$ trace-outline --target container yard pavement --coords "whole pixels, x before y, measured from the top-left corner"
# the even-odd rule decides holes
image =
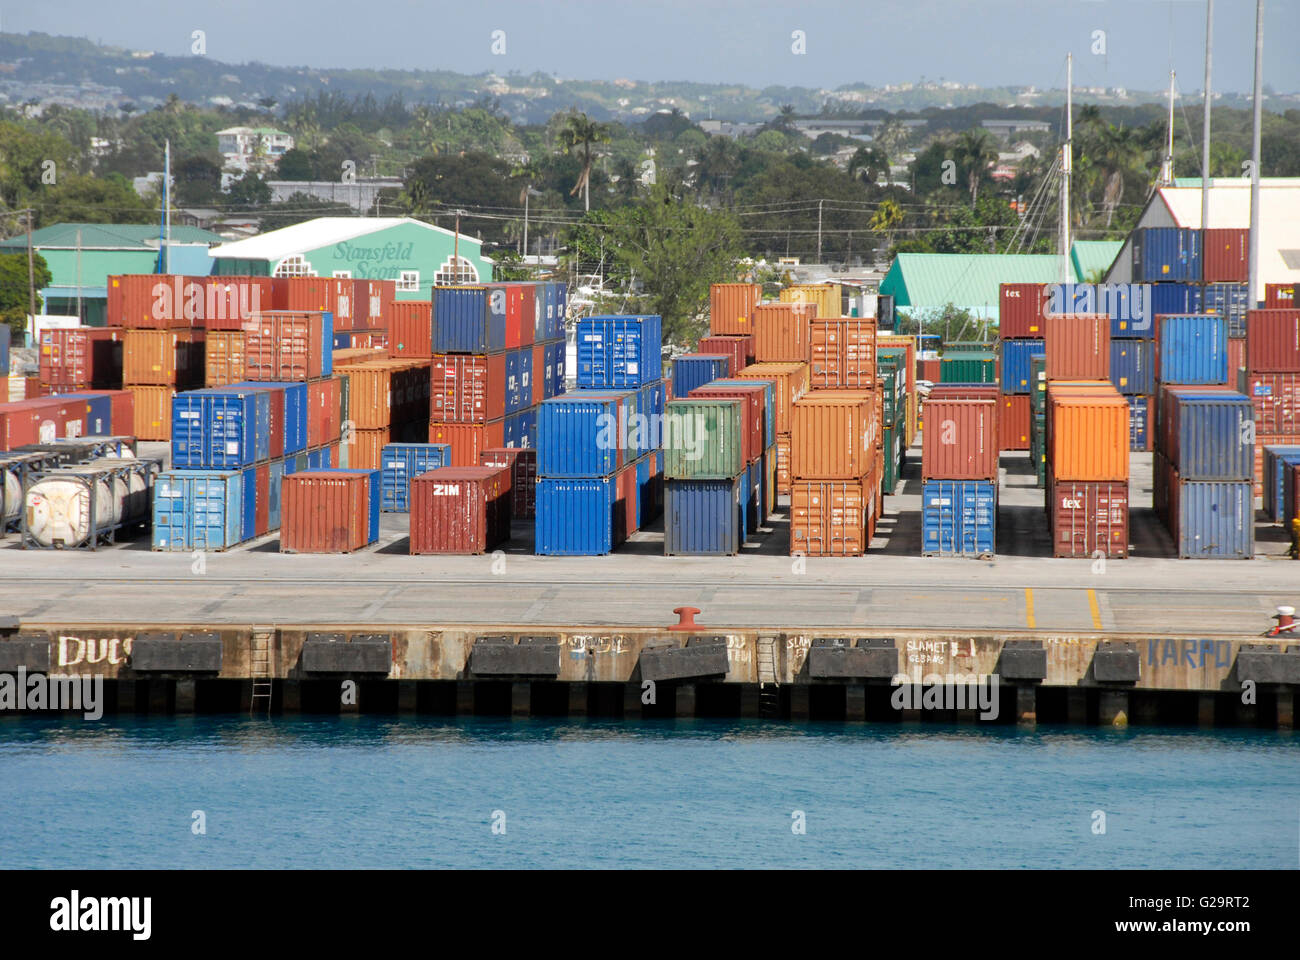
[[[305,624],[310,623],[481,623],[550,626],[658,625],[673,622],[673,606],[701,607],[700,624],[799,630],[856,625],[898,629],[1052,631],[1157,634],[1254,635],[1268,628],[1275,606],[1300,599],[1295,563],[1287,560],[1280,528],[1261,525],[1255,561],[1181,561],[1172,559],[1172,544],[1151,510],[1151,456],[1134,455],[1132,557],[1095,566],[1092,560],[1052,560],[1042,501],[1025,454],[1003,455],[997,557],[992,561],[920,558],[919,449],[912,448],[898,495],[890,497],[871,550],[865,557],[796,560],[787,556],[788,530],[779,513],[739,557],[664,558],[661,524],[639,533],[611,556],[575,558],[533,557],[530,524],[515,524],[515,539],[498,554],[482,556],[408,556],[408,515],[383,513],[379,545],[351,555],[281,555],[276,534],[199,560],[186,553],[152,552],[147,536],[98,551],[40,552],[20,550],[15,534],[0,542],[0,610],[29,622],[67,623],[132,622]]]

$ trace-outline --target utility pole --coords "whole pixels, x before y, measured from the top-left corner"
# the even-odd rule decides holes
[[[523,232],[523,257],[526,263],[528,244],[528,229],[529,207],[529,202],[531,191],[531,184],[527,184],[525,191],[525,212]]]
[[[1249,277],[1248,298],[1251,308],[1259,303],[1258,263],[1260,206],[1260,177],[1262,98],[1263,0],[1256,0],[1256,21],[1253,116],[1253,140],[1251,176],[1249,244],[1248,249]]]
[[[1205,240],[1209,217],[1208,209],[1211,171],[1210,166],[1211,114],[1211,70],[1212,52],[1213,0],[1207,0],[1207,15],[1206,28],[1203,131],[1201,192],[1201,251],[1204,258],[1206,246]]]
[[[1070,271],[1070,179],[1072,167],[1072,54],[1067,54],[1066,136],[1062,147],[1061,210],[1061,240],[1060,283],[1070,283]]]
[[[1161,178],[1163,185],[1172,186],[1174,182],[1174,114],[1175,86],[1175,72],[1171,69],[1170,78],[1166,150],[1165,156],[1161,171]]]
[[[33,336],[36,332],[35,322],[36,310],[36,298],[34,282],[34,258],[32,238],[32,222],[33,210],[29,208],[24,211],[26,227],[28,274],[29,288],[29,307]]]
[[[819,198],[818,205],[818,223],[817,246],[817,261],[819,265],[822,261],[822,211],[824,201]]]

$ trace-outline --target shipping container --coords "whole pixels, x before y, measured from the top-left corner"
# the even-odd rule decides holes
[[[335,376],[325,379],[314,381],[306,385],[307,401],[308,405],[306,418],[307,432],[307,446],[313,448],[337,442],[341,435],[341,416],[342,392],[340,379]]]
[[[161,330],[189,327],[202,320],[206,278],[166,274],[111,275],[107,279],[106,321],[108,326],[132,329],[150,329]]]
[[[431,368],[428,362],[413,360],[382,360],[349,365],[339,369],[349,376],[349,418],[358,429],[375,429],[412,422],[426,422],[430,414]]]
[[[174,469],[233,470],[270,459],[271,415],[271,391],[256,389],[217,388],[185,392],[177,395],[172,402],[171,464]]]
[[[1204,285],[1202,296],[1203,312],[1219,314],[1227,318],[1228,334],[1229,338],[1244,338],[1246,334],[1247,315],[1251,305],[1249,298],[1248,285],[1244,283],[1216,283]]]
[[[508,447],[528,449],[537,447],[537,413],[536,408],[531,407],[508,416],[504,420],[504,445]]]
[[[1227,341],[1227,347],[1229,375],[1229,383],[1234,382],[1237,378],[1245,373],[1245,352],[1246,342],[1244,337],[1229,337]]]
[[[208,331],[205,338],[205,363],[204,367],[205,385],[209,387],[221,386],[246,381],[244,334],[243,330],[227,331]]]
[[[777,435],[788,435],[791,430],[793,404],[808,392],[810,380],[809,363],[765,363],[750,365],[740,372],[738,379],[747,380],[769,380],[775,385],[775,428]]]
[[[1208,228],[1203,231],[1202,278],[1205,283],[1231,282],[1244,284],[1249,278],[1249,230],[1244,228]]]
[[[1183,481],[1171,464],[1156,455],[1157,470],[1165,475],[1164,485],[1167,492],[1171,531],[1179,558],[1249,559],[1254,556],[1254,494],[1250,482],[1215,482]]]
[[[149,385],[130,385],[124,388],[132,394],[135,423],[132,432],[138,440],[165,442],[171,440],[172,403],[177,391],[173,387]]]
[[[202,279],[205,296],[204,315],[194,325],[203,327],[209,331],[241,331],[252,317],[273,306],[273,282],[271,277],[239,276],[209,276]]]
[[[683,398],[670,401],[666,406],[662,435],[665,460],[664,472],[667,479],[726,479],[735,477],[744,472],[749,461],[748,440],[752,434],[746,430],[745,401],[722,398]],[[539,466],[539,472],[548,476],[551,472]]]
[[[353,469],[300,471],[282,478],[280,552],[305,553],[347,553],[361,549],[378,540],[381,481],[379,470]]]
[[[264,312],[251,318],[245,330],[245,362],[247,379],[255,381],[300,382],[330,376],[332,371],[333,315],[328,312],[305,312],[285,310]]]
[[[999,397],[998,429],[1000,450],[1005,451],[1030,450],[1031,419],[1030,400],[1028,394],[1004,394]]]
[[[533,371],[531,346],[526,348],[510,350],[506,354],[506,386],[505,411],[507,415],[516,413],[532,405],[532,387]]]
[[[432,355],[432,301],[411,301],[394,301],[388,309],[386,321],[389,332],[388,352],[391,357],[404,359],[415,358],[429,359]]]
[[[1192,315],[1162,315],[1157,317],[1158,329],[1156,357],[1157,361],[1157,377],[1162,383],[1177,384],[1223,384],[1228,382],[1226,320],[1218,315],[1196,314]]]
[[[272,279],[272,297],[269,312],[304,313],[327,313],[331,315],[331,328],[350,329],[355,328],[353,302],[355,281],[349,278],[301,277],[277,277]],[[299,379],[291,376],[276,375],[267,379]],[[332,333],[323,340],[327,344],[332,342]],[[257,317],[251,317],[250,322],[259,322]],[[323,375],[329,375],[327,369]]]
[[[1243,391],[1251,398],[1254,408],[1256,431],[1260,434],[1300,435],[1300,373],[1254,373],[1246,376],[1242,371]]]
[[[631,417],[635,412],[635,393],[603,393],[579,392],[545,401],[538,408],[537,439],[539,477],[607,477],[632,459],[627,434],[632,430]],[[487,446],[504,446],[503,441]]]
[[[1199,282],[1202,278],[1202,265],[1200,231],[1192,228],[1164,227],[1149,227],[1134,230],[1130,235],[1132,254],[1132,274],[1135,282],[1151,283],[1167,281],[1178,282]]]
[[[723,355],[728,357],[728,375],[734,377],[737,372],[745,367],[754,353],[754,336],[717,335],[702,337],[699,342],[698,353],[705,354]]]
[[[504,288],[497,286],[449,286],[432,288],[432,348],[434,353],[458,353],[489,354],[503,351],[506,347],[507,336],[506,331],[508,298]]]
[[[922,554],[928,556],[967,557],[991,558],[995,552],[998,500],[998,487],[995,481],[931,480],[922,482]]]
[[[792,483],[790,514],[790,552],[792,556],[859,556],[865,553],[870,543],[871,522],[878,494],[875,470],[860,478],[843,480],[817,479],[813,480],[795,479]]]
[[[1285,483],[1287,468],[1300,464],[1300,443],[1290,445],[1272,444],[1263,447],[1262,479],[1263,491],[1263,510],[1268,519],[1275,523],[1281,523],[1285,517]]]
[[[744,477],[701,479],[665,479],[664,552],[666,556],[703,555],[722,556],[738,554],[743,546],[745,535]]]
[[[1110,317],[1102,314],[1053,314],[1046,319],[1046,371],[1048,379],[1107,379],[1110,356]]]
[[[536,297],[536,283],[524,281],[513,281],[493,284],[505,291],[507,302],[506,335],[505,346],[508,350],[531,346],[535,338],[535,332],[544,325],[544,303],[539,304]]]
[[[714,335],[747,335],[752,333],[753,310],[760,303],[762,288],[760,284],[742,283],[712,284],[710,291],[710,333]]]
[[[185,471],[162,472],[157,478],[154,487],[152,549],[161,551],[226,550],[243,541],[242,479],[239,471]]]
[[[1053,543],[1053,556],[1060,558],[1126,558],[1129,546],[1129,486],[1127,481],[1070,481],[1051,478],[1049,482],[1049,510]]]
[[[1059,386],[1049,382],[1047,405],[1047,463],[1058,480],[1077,481],[1125,481],[1129,478],[1130,449],[1129,404],[1108,382],[1100,388]]]
[[[1251,373],[1274,372],[1300,372],[1300,308],[1249,310],[1247,317],[1246,367]]]
[[[130,329],[125,332],[123,343],[123,382],[132,385],[174,386],[179,389],[185,389],[202,384],[204,379],[203,369],[205,345],[203,331]]]
[[[672,362],[672,390],[674,399],[680,399],[689,396],[690,391],[714,380],[728,377],[728,358],[722,355],[686,354],[674,358]]]
[[[1028,394],[1030,390],[1032,357],[1045,355],[1045,341],[1036,339],[1001,340],[1000,349],[1000,363],[1001,393],[1006,394]]]
[[[39,378],[42,384],[54,388],[96,388],[117,389],[122,381],[123,349],[125,331],[117,328],[97,328],[78,327],[41,329],[38,360]],[[6,353],[0,363],[7,363],[7,342],[9,328],[4,325],[0,338],[0,353]]]
[[[462,423],[481,423],[502,418],[506,411],[506,355],[478,356],[458,354],[437,354],[431,362],[430,409],[432,418],[441,422]]]
[[[1048,311],[1048,304],[1043,294],[1048,285],[1040,283],[1001,283],[999,290],[999,337],[1006,339],[1044,338],[1044,319]]]
[[[996,480],[999,460],[996,400],[936,400],[932,397],[926,404],[926,428],[923,433],[922,478]]]
[[[753,319],[754,356],[757,362],[807,362],[810,358],[811,321],[818,316],[818,306],[811,302],[760,303],[754,310]]]
[[[852,318],[830,319],[813,318],[810,322],[810,389],[873,389],[876,375],[877,330],[875,320]]]
[[[482,452],[487,449],[504,446],[504,420],[496,420],[478,424],[452,423],[433,421],[428,425],[428,442],[449,444],[451,454],[451,465],[458,466],[478,465]]]
[[[1286,308],[1292,308],[1296,306],[1295,283],[1266,283],[1265,288],[1265,296],[1264,307],[1269,309]]]
[[[782,303],[805,303],[815,305],[817,309],[817,316],[825,318],[838,318],[844,316],[844,306],[845,292],[841,284],[833,282],[795,284],[784,288],[780,291],[779,298]]]
[[[1120,393],[1128,395],[1149,395],[1155,390],[1154,364],[1154,344],[1149,340],[1121,339],[1110,341],[1110,381]]]
[[[69,409],[75,405],[75,401],[67,401],[62,398],[40,398],[30,400],[12,401],[0,404],[0,450],[12,450],[23,445],[37,443],[50,443],[58,438],[70,435],[79,437],[82,425],[77,421],[72,433],[68,434]]]
[[[610,553],[621,541],[618,535],[624,524],[615,522],[615,515],[627,509],[619,498],[617,477],[612,476],[573,478],[555,478],[539,476],[536,486],[535,551],[537,555],[601,555]]]
[[[64,399],[76,398],[87,403],[82,426],[82,435],[103,437],[114,436],[134,436],[134,397],[130,390],[88,390],[62,395]]]
[[[750,389],[757,388],[762,391],[763,398],[762,403],[764,415],[763,440],[764,449],[773,445],[777,437],[776,420],[776,380],[755,380],[740,378],[724,378],[710,382],[706,387],[720,389],[736,387]],[[662,403],[656,412],[663,413]]]
[[[660,317],[652,315],[629,315],[625,316],[596,316],[579,318],[575,330],[577,361],[577,386],[584,389],[624,389],[635,388],[662,378],[662,323]]]
[[[1130,451],[1149,451],[1153,449],[1154,432],[1151,414],[1151,396],[1144,396],[1126,395],[1130,410]]]
[[[271,457],[275,458],[292,455],[309,447],[309,421],[311,406],[311,397],[308,384],[299,382],[245,381],[228,387],[214,388],[218,390],[236,389],[245,390],[266,389],[271,395],[272,445]]]
[[[947,383],[998,383],[996,354],[983,352],[967,352],[963,351],[941,357],[940,372],[940,381]]]
[[[389,427],[380,429],[355,429],[346,435],[342,444],[346,467],[355,469],[378,470],[382,468],[382,450],[395,439],[393,432]]]
[[[356,328],[383,327],[387,325],[393,305],[412,301],[396,301],[396,280],[354,279],[352,296],[353,316],[352,326]],[[424,301],[425,305],[431,309],[430,301]]]
[[[562,340],[544,346],[548,354],[547,369],[550,370],[552,379],[547,382],[545,389],[544,399],[564,395],[566,387],[566,343]]]
[[[1282,521],[1287,531],[1294,531],[1297,518],[1300,518],[1300,468],[1292,466],[1283,468],[1282,472],[1284,484],[1282,510],[1283,514]]]
[[[690,398],[709,398],[736,399],[742,402],[743,429],[746,434],[744,441],[746,463],[756,460],[767,447],[766,431],[768,420],[765,408],[768,387],[758,382],[745,385],[727,384],[715,381],[691,391]]]
[[[535,507],[537,468],[536,449],[500,447],[484,450],[480,455],[480,465],[506,469],[505,477],[509,488],[512,517],[517,520],[531,520],[535,518]]]
[[[432,470],[410,480],[410,554],[483,554],[510,538],[510,500],[507,490],[507,469],[487,466],[454,467],[446,466]]]
[[[381,453],[381,512],[407,512],[410,506],[410,483],[416,477],[442,467],[449,466],[450,448],[447,444],[415,443],[386,444]]]
[[[1227,392],[1203,393],[1192,387],[1164,387],[1162,396],[1167,397],[1167,406],[1162,407],[1162,416],[1168,415],[1159,430],[1160,450],[1185,481],[1253,481],[1255,424],[1252,403],[1244,394]]]
[[[875,412],[872,393],[845,391],[813,391],[794,404],[791,437],[791,468],[793,480],[849,480],[863,477],[871,472],[875,449],[880,438],[879,427]]]

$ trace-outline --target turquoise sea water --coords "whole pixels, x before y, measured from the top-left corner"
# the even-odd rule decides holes
[[[360,718],[127,718],[96,723],[11,717],[0,720],[0,868],[711,867],[876,867],[1295,868],[1300,865],[1300,738],[1256,731],[1038,729],[761,724],[756,721],[601,722]],[[203,811],[207,833],[193,833],[194,811]]]

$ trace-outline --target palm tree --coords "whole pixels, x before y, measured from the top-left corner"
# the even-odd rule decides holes
[[[796,114],[795,107],[791,104],[785,104],[780,107],[778,116],[773,122],[773,126],[779,129],[783,132],[793,131]]]
[[[607,126],[593,121],[584,113],[573,110],[567,116],[559,134],[560,141],[567,151],[572,155],[581,147],[582,172],[569,195],[576,196],[581,190],[584,198],[584,211],[590,211],[589,186],[591,169],[593,160],[592,145],[596,143],[610,142],[610,136]]]
[[[864,180],[873,184],[879,183],[882,178],[888,179],[890,166],[887,155],[882,150],[871,147],[862,147],[857,149],[850,159],[848,164],[847,171],[852,178]]]
[[[714,136],[696,152],[695,158],[698,162],[697,173],[697,188],[702,192],[706,189],[717,197],[725,191],[728,182],[738,171],[741,164],[740,149],[736,143],[727,136]]]
[[[887,248],[892,247],[893,231],[903,223],[904,215],[897,203],[891,199],[883,199],[869,222],[870,229],[885,234]]]
[[[997,161],[998,151],[992,137],[986,130],[975,128],[965,131],[958,139],[955,150],[958,165],[965,170],[973,208],[977,200],[979,186],[989,167]]]
[[[888,156],[896,156],[906,144],[908,136],[907,129],[896,117],[890,117],[880,128],[873,138],[874,144]]]

